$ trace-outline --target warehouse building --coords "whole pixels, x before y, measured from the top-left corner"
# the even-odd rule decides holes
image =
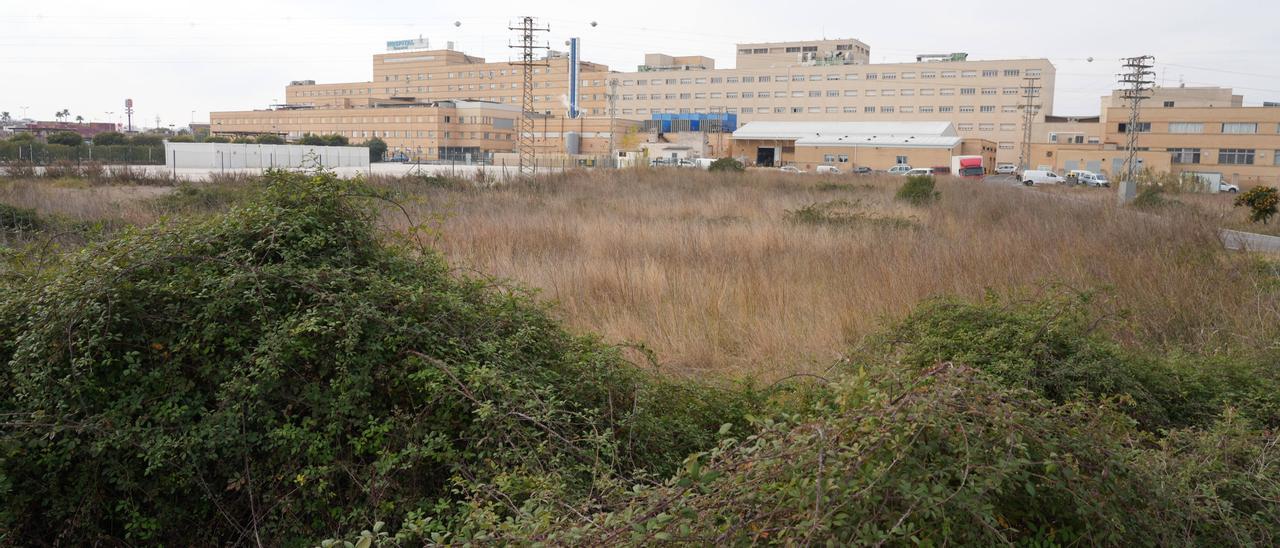
[[[765,167],[795,166],[808,171],[820,165],[835,166],[846,172],[855,167],[868,167],[878,170],[886,170],[896,165],[909,165],[916,167],[950,167],[952,156],[967,155],[983,156],[987,166],[995,164],[996,147],[992,141],[962,137],[952,124],[945,122],[750,122],[733,133],[733,146],[737,156],[746,158],[750,165]]]

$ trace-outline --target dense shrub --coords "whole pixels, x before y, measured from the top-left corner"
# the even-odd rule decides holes
[[[230,139],[226,137],[220,136],[209,136],[204,139],[204,142],[209,143],[229,143]]]
[[[164,138],[162,135],[149,133],[141,133],[130,136],[130,144],[136,146],[158,146],[163,144]]]
[[[896,194],[896,199],[918,206],[931,204],[940,198],[940,193],[935,190],[935,181],[931,176],[924,175],[920,176],[908,176],[906,181],[899,189]]]
[[[23,132],[21,133],[17,133],[9,137],[8,141],[15,143],[27,143],[32,142],[36,140],[34,135],[30,133]]]
[[[125,145],[129,144],[129,139],[123,133],[113,131],[96,134],[92,139],[93,145],[98,146]]]
[[[718,159],[711,163],[708,169],[713,172],[723,172],[740,173],[745,171],[743,164],[734,158],[727,157]]]
[[[270,134],[263,134],[258,136],[254,139],[257,144],[274,145],[281,145],[285,144],[285,140],[278,135]]]
[[[935,299],[921,304],[909,316],[880,334],[865,359],[884,360],[921,370],[947,360],[962,363],[994,376],[1009,385],[1029,388],[1057,403],[1081,397],[1122,396],[1132,403],[1123,409],[1147,429],[1210,424],[1228,406],[1237,408],[1253,419],[1280,427],[1280,370],[1257,358],[1224,356],[1209,358],[1179,354],[1155,355],[1121,347],[1102,331],[1115,324],[1093,306],[1091,294],[1062,293],[1031,299],[989,297],[975,304],[954,299]]]
[[[46,140],[47,143],[53,145],[61,145],[73,147],[81,145],[84,141],[83,137],[79,133],[68,131],[63,131],[49,135]]]
[[[1280,203],[1280,194],[1275,187],[1257,186],[1237,197],[1234,203],[1235,207],[1248,207],[1250,212],[1250,220],[1254,223],[1268,224],[1270,219],[1277,214],[1277,207]]]
[[[388,148],[386,142],[379,138],[375,137],[365,141],[362,145],[369,148],[370,162],[382,162],[386,154]]]
[[[0,231],[23,232],[38,230],[43,226],[43,223],[37,214],[35,210],[17,207],[4,203],[0,203]]]
[[[1061,545],[1273,545],[1280,536],[1280,466],[1276,435],[1231,422],[1210,432],[1178,431],[1166,445],[1155,445],[1109,402],[1052,403],[1029,391],[995,384],[990,376],[946,362],[901,378],[893,370],[869,369],[836,383],[811,415],[794,415],[758,422],[759,431],[744,432],[711,451],[688,456],[679,474],[660,487],[620,493],[607,511],[579,517],[549,505],[529,509],[523,519],[505,522],[480,508],[445,540],[583,545],[649,545],[669,542],[715,545],[779,544],[796,545],[1056,546]]]
[[[345,136],[337,134],[315,135],[317,134],[305,134],[299,144],[317,146],[347,146],[350,140]]]
[[[177,135],[168,139],[169,142],[176,143],[194,143],[195,139],[194,136],[187,134]]]
[[[578,503],[620,479],[672,473],[684,455],[715,444],[719,425],[746,414],[746,401],[737,395],[682,383],[664,383],[622,361],[616,350],[566,332],[523,292],[496,288],[491,281],[455,277],[436,253],[410,244],[386,246],[374,231],[368,188],[327,175],[307,176],[273,171],[262,197],[229,213],[183,224],[162,224],[90,246],[48,274],[0,282],[0,416],[0,531],[14,544],[127,544],[224,545],[255,539],[269,545],[296,545],[384,520],[394,526],[409,513],[447,523],[457,502],[501,488],[510,511],[532,498]]]

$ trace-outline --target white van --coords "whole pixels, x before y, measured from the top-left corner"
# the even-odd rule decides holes
[[[934,175],[934,170],[931,168],[916,168],[908,171],[903,175],[908,177],[919,176],[926,176],[930,177]]]
[[[890,168],[887,173],[891,175],[903,175],[912,170],[912,167],[909,165],[903,164],[899,164]]]
[[[815,172],[819,174],[841,174],[841,170],[837,166],[823,165],[819,165],[815,167]]]
[[[1023,184],[1027,186],[1049,184],[1061,184],[1065,183],[1065,179],[1052,171],[1040,170],[1027,170],[1022,173],[1021,178]]]

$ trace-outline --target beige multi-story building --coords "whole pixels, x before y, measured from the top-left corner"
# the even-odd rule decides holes
[[[1140,167],[1155,171],[1197,175],[1207,178],[1254,184],[1280,182],[1280,107],[1244,106],[1244,99],[1230,88],[1194,87],[1156,88],[1142,106],[1137,127]],[[1107,173],[1115,177],[1121,172],[1128,138],[1129,112],[1120,91],[1102,98],[1100,117],[1065,119],[1050,117],[1046,123],[1036,127],[1030,165],[1064,170],[1085,169]]]
[[[735,114],[740,124],[755,121],[913,121],[953,123],[962,136],[996,142],[998,162],[1016,162],[1021,134],[1025,78],[1039,78],[1038,121],[1053,107],[1054,66],[1046,59],[967,61],[963,55],[945,56],[942,61],[870,65],[870,47],[858,40],[844,39],[773,43],[738,44],[737,68],[721,69],[709,57],[648,54],[636,72],[612,72],[604,65],[580,61],[579,111],[590,118],[612,115],[624,120],[647,120],[655,114],[704,113]],[[392,52],[373,56],[372,79],[364,82],[327,84],[297,80],[286,87],[286,110],[353,110],[349,113],[252,115],[241,112],[213,112],[213,132],[222,134],[268,131],[291,135],[337,131],[357,141],[369,136],[413,135],[433,129],[395,126],[411,116],[374,116],[360,111],[452,101],[482,102],[519,108],[522,98],[520,69],[503,62],[495,63],[451,49]],[[569,58],[553,51],[534,72],[534,112],[546,116],[561,116],[568,110]],[[266,127],[262,124],[235,123],[230,120],[303,118],[315,126]],[[388,141],[394,148],[434,150],[446,145],[424,141]],[[342,125],[312,120],[343,119]],[[609,111],[609,93],[615,94],[614,109]]]

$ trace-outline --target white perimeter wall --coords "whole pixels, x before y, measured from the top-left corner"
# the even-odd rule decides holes
[[[291,169],[315,167],[317,162],[324,168],[355,167],[369,167],[369,149],[365,147],[344,147],[293,145],[273,145],[214,143],[175,143],[165,142],[166,167],[181,169],[197,168],[214,170],[250,168],[254,169],[277,168]]]

